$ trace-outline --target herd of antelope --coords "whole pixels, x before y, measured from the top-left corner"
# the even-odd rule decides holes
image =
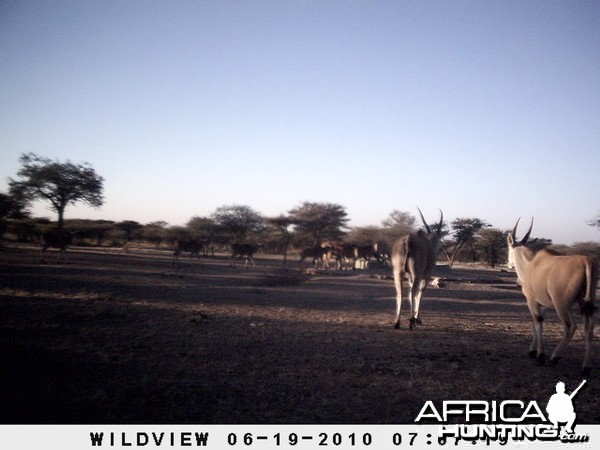
[[[544,311],[553,308],[564,326],[562,339],[551,355],[550,364],[557,364],[566,346],[573,336],[576,328],[572,308],[576,303],[583,318],[585,350],[582,372],[588,375],[591,369],[591,349],[594,327],[595,298],[598,280],[598,268],[588,255],[560,255],[548,250],[533,251],[526,245],[533,227],[533,219],[526,234],[519,242],[516,238],[518,221],[507,237],[508,251],[508,268],[514,268],[533,321],[533,332],[529,355],[540,365],[546,364],[542,338]],[[349,261],[354,269],[358,260],[363,259],[366,265],[372,259],[384,260],[391,259],[396,298],[395,328],[401,328],[402,282],[407,279],[409,288],[407,298],[410,309],[409,326],[410,331],[422,323],[419,317],[419,307],[425,290],[436,267],[437,256],[442,244],[443,212],[437,226],[433,229],[428,224],[419,208],[419,214],[425,228],[401,237],[394,243],[389,256],[386,245],[378,244],[362,247],[329,240],[316,247],[301,250],[299,265],[301,269],[307,259],[317,268],[319,264],[325,269],[330,269],[330,261],[335,260],[337,269],[343,269]],[[72,233],[51,231],[42,235],[41,261],[45,262],[44,255],[49,246],[59,248],[59,258],[63,257],[72,239]],[[245,269],[249,261],[256,267],[254,256],[261,246],[253,244],[232,244],[229,260],[230,267],[235,267],[235,259],[240,256],[245,259]],[[173,260],[174,264],[183,251],[199,258],[201,251],[207,252],[202,243],[192,240],[177,240]]]

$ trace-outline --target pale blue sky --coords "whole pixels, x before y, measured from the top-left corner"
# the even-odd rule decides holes
[[[500,228],[511,228],[518,216],[537,219],[534,234],[565,243],[600,239],[600,232],[584,223],[600,211],[600,1],[57,1],[0,2],[0,191],[6,191],[6,178],[17,174],[19,154],[26,152],[91,164],[105,179],[105,204],[99,211],[83,207],[68,207],[65,216],[184,224],[194,215],[206,216],[222,205],[245,204],[266,215],[282,214],[305,201],[335,202],[345,206],[353,225],[377,225],[395,209],[416,213],[417,204],[433,222],[441,207],[448,218],[479,217]],[[38,204],[35,214],[54,217],[44,204]]]

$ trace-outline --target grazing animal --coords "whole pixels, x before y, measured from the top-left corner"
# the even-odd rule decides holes
[[[234,259],[239,256],[246,258],[244,268],[247,268],[248,262],[250,260],[256,269],[256,265],[253,256],[258,250],[260,246],[256,244],[231,244],[232,253],[229,262],[229,266],[234,268],[235,266]]]
[[[409,288],[408,299],[411,309],[409,327],[411,331],[416,324],[423,324],[419,318],[419,311],[420,301],[436,265],[437,255],[441,246],[443,215],[441,211],[440,221],[436,231],[432,231],[419,208],[420,215],[427,232],[422,230],[402,236],[394,244],[392,250],[392,256],[393,274],[396,292],[396,317],[394,326],[396,329],[400,328],[400,321],[402,297],[402,282],[404,275],[408,275]]]
[[[362,258],[365,262],[364,268],[368,268],[368,264],[371,258],[378,258],[378,243],[373,243],[375,244],[364,246],[354,246],[354,257],[353,270],[356,266],[356,261]]]
[[[377,251],[379,243],[376,243],[365,246],[359,246],[354,244],[337,242],[338,241],[331,241],[330,245],[333,249],[332,255],[336,260],[336,266],[338,270],[344,270],[346,267],[346,263],[351,262],[353,271],[356,267],[356,261],[360,259],[365,260],[365,268],[367,267],[368,263],[371,258],[379,258],[379,254]]]
[[[534,252],[526,246],[533,224],[533,218],[529,230],[520,242],[516,241],[516,232],[519,220],[507,237],[508,247],[508,267],[515,269],[533,321],[533,335],[529,355],[537,361],[538,365],[545,365],[545,358],[542,340],[544,309],[551,308],[555,310],[564,327],[563,337],[551,356],[551,365],[557,364],[564,349],[573,336],[576,329],[576,324],[572,312],[572,306],[577,303],[583,316],[585,351],[582,372],[588,375],[591,369],[591,351],[594,323],[593,313],[597,309],[594,303],[598,279],[598,268],[589,256],[581,255],[560,255],[544,250]]]
[[[352,268],[354,269],[355,256],[355,252],[356,246],[352,244],[337,242],[332,242],[332,255],[336,261],[336,268],[339,270],[345,270],[345,263],[352,260]]]
[[[45,256],[47,249],[51,247],[60,249],[59,250],[57,261],[61,261],[64,256],[66,259],[66,252],[69,245],[71,245],[74,233],[70,231],[62,230],[57,228],[53,228],[41,234],[42,246],[40,250],[40,263],[46,263]]]
[[[389,264],[391,252],[390,248],[388,244],[384,242],[377,242],[376,245],[377,245],[375,257],[381,264],[385,265]]]
[[[330,246],[316,246],[318,247],[303,249],[300,253],[299,269],[302,269],[302,265],[305,259],[312,258],[315,268],[320,260],[323,267],[328,270],[329,268],[329,261],[334,254],[334,248]]]
[[[186,239],[182,238],[178,238],[175,242],[175,249],[173,257],[173,265],[178,261],[179,255],[183,252],[190,252],[190,256],[192,259],[195,255],[200,260],[200,252],[203,251],[203,246],[201,242],[196,239],[192,238]]]

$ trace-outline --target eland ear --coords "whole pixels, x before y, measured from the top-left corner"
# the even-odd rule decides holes
[[[507,241],[509,245],[509,246],[513,247],[515,242],[514,239],[513,234],[511,233],[509,233],[507,237]]]

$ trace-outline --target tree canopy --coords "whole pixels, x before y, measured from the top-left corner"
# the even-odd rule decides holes
[[[455,238],[454,243],[450,265],[452,267],[457,256],[462,247],[468,244],[472,244],[477,233],[481,230],[490,226],[485,221],[478,218],[457,218],[452,223],[453,234]]]
[[[20,162],[22,166],[17,175],[19,179],[9,179],[9,185],[11,194],[27,203],[40,199],[49,202],[52,208],[58,215],[58,228],[62,230],[64,222],[64,211],[68,205],[82,202],[94,207],[99,207],[104,203],[103,192],[103,178],[87,163],[59,162],[31,153],[21,155]]]
[[[317,245],[322,241],[328,239],[339,239],[344,235],[343,227],[345,229],[349,220],[344,207],[340,205],[331,203],[303,202],[301,205],[289,211],[289,216],[292,222],[295,226],[295,231],[300,235],[311,241],[313,245]]]
[[[260,214],[248,206],[242,205],[228,205],[217,208],[211,216],[211,218],[218,227],[220,234],[225,235],[229,243],[244,243],[253,238],[265,229],[263,218]]]
[[[417,226],[417,221],[415,217],[408,212],[396,210],[393,210],[386,219],[381,222],[384,228],[387,241],[392,243],[398,238],[415,230]]]

